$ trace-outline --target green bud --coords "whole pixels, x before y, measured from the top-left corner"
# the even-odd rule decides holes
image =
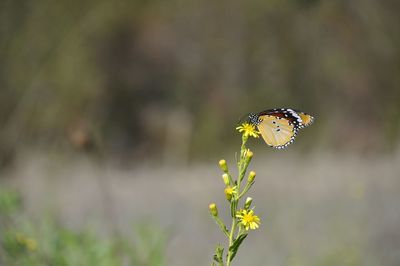
[[[214,216],[218,216],[218,211],[217,207],[215,203],[211,203],[210,205],[209,203],[209,210],[211,215]]]
[[[252,158],[254,154],[253,153],[252,151],[248,150],[247,149],[246,156],[249,160],[250,159]]]
[[[228,186],[230,183],[228,173],[227,175],[226,173],[222,175],[223,180],[225,185]]]
[[[223,172],[227,173],[228,171],[228,169],[226,161],[223,159],[219,161],[219,165]]]
[[[250,171],[248,178],[248,183],[250,183],[254,182],[256,174],[255,171]]]
[[[247,149],[244,154],[245,158],[244,157],[246,165],[248,165],[252,159],[253,155],[254,155],[252,151],[248,149]]]
[[[227,186],[224,191],[225,195],[226,195],[226,199],[229,201],[231,201],[232,198],[234,194],[237,194],[236,187],[237,186],[231,187],[232,186]]]
[[[250,207],[252,203],[253,199],[251,197],[247,197],[245,202],[244,209],[248,210]]]

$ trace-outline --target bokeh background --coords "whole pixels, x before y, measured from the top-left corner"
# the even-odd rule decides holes
[[[0,4],[0,225],[0,265],[209,265],[215,243],[225,241],[207,212],[208,203],[215,201],[224,211],[223,183],[216,163],[222,157],[233,167],[241,137],[234,129],[243,114],[277,107],[291,107],[313,114],[317,122],[301,132],[294,144],[284,151],[273,150],[257,139],[249,144],[255,154],[252,167],[259,174],[252,194],[263,225],[247,239],[237,258],[236,265],[400,265],[400,61],[400,3],[394,0],[334,1],[323,0],[187,1],[129,1],[3,0]]]

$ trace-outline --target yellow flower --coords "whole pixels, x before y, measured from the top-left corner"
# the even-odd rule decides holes
[[[254,211],[252,210],[241,210],[237,212],[236,217],[239,218],[241,224],[246,230],[253,229],[253,230],[258,228],[260,223],[260,219],[258,216],[254,215]]]
[[[243,132],[243,135],[247,137],[250,136],[256,138],[258,138],[260,133],[258,132],[253,124],[247,123],[243,123],[243,124],[237,127],[236,130],[240,131],[238,132]]]
[[[232,197],[235,193],[236,196],[237,192],[237,188],[236,186],[232,187],[231,186],[227,186],[224,190],[224,192],[228,201],[230,201]]]

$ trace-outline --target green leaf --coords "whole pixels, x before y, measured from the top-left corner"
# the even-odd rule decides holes
[[[222,248],[219,244],[216,248],[215,254],[213,258],[214,258],[214,259],[219,265],[223,265],[223,254],[224,248]]]
[[[229,252],[233,253],[232,254],[230,258],[230,261],[232,261],[236,254],[239,247],[243,241],[247,236],[247,234],[242,234],[238,236],[238,237],[229,248]]]

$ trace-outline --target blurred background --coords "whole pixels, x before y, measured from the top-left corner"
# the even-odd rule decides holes
[[[400,265],[400,76],[400,3],[394,0],[334,1],[323,0],[187,1],[130,1],[2,0],[0,6],[0,265],[209,265],[215,244],[225,240],[208,214],[207,205],[214,200],[224,211],[223,183],[216,163],[223,157],[233,167],[241,136],[233,129],[244,114],[279,107],[288,107],[302,110],[316,116],[315,124],[300,133],[295,143],[283,151],[273,150],[259,140],[250,141],[249,146],[255,153],[252,168],[259,174],[252,192],[263,225],[249,237],[237,257],[236,265]]]

